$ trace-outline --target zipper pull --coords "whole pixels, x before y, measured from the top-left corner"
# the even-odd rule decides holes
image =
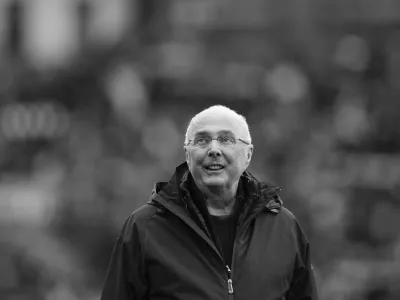
[[[231,270],[227,264],[226,267],[229,275],[229,279],[231,276]]]
[[[229,294],[233,294],[234,293],[232,280],[230,279],[228,279],[228,290]]]
[[[228,283],[228,292],[229,294],[233,294],[234,292],[233,287],[233,283],[231,277],[231,270],[227,264],[226,267],[229,275],[227,276],[229,276]]]

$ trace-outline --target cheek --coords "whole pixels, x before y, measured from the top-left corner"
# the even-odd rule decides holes
[[[195,151],[191,151],[193,152],[188,152],[186,156],[186,160],[187,160],[189,166],[194,167],[201,165],[204,159],[204,155],[201,155],[203,154]]]
[[[244,151],[243,150],[239,150],[239,151],[234,152],[236,153],[231,153],[230,157],[233,161],[238,162],[243,162],[245,159],[246,155]]]
[[[247,159],[246,153],[243,151],[238,151],[238,152],[228,157],[231,163],[231,164],[235,166],[235,169],[241,169],[245,168]]]

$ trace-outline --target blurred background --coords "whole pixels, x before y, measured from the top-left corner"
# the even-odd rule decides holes
[[[400,300],[400,1],[380,0],[228,0],[0,0],[0,11],[0,298],[6,300],[98,300],[113,246],[123,222],[130,213],[148,200],[154,181],[167,181],[184,158],[182,147],[187,124],[194,114],[213,104],[227,105],[247,117],[253,137],[255,151],[250,169],[260,180],[273,182],[281,187],[284,204],[296,215],[311,241],[316,274],[321,300]]]

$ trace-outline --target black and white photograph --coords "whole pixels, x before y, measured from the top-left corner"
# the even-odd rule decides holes
[[[400,300],[400,0],[36,0],[0,0],[0,300]]]

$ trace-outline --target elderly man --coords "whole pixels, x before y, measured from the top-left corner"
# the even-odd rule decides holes
[[[155,299],[195,300],[199,299],[276,300],[280,299],[313,300],[318,299],[311,264],[309,243],[297,220],[283,205],[278,195],[279,188],[256,180],[247,170],[253,154],[253,147],[248,126],[244,117],[224,106],[212,106],[193,117],[187,129],[184,146],[186,162],[176,168],[176,172],[168,182],[156,183],[152,195],[146,204],[132,213],[125,223],[115,245],[102,294],[102,300]]]

